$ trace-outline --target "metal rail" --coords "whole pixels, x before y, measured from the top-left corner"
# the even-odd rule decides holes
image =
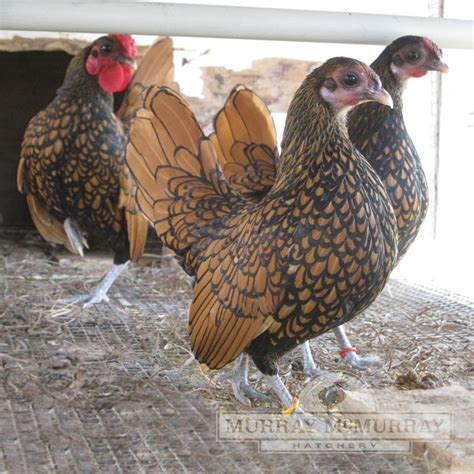
[[[427,36],[445,48],[473,48],[474,21],[467,20],[367,14],[240,7],[160,3],[123,2],[114,3],[91,1],[66,1],[44,0],[40,1],[0,0],[0,29],[11,30],[78,32],[106,32],[157,35],[251,39],[335,43],[343,43],[383,45],[402,35],[411,34]]]

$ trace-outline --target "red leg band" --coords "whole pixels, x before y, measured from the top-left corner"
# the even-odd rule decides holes
[[[357,352],[357,348],[355,347],[347,347],[343,349],[339,352],[341,359],[345,359],[343,358],[350,352]]]

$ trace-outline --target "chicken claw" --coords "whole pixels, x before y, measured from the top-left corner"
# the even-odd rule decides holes
[[[344,356],[343,361],[348,364],[352,367],[358,369],[364,370],[371,367],[380,367],[383,365],[381,360],[376,356],[366,356],[364,357],[358,356],[356,352],[349,352]]]
[[[115,264],[112,268],[97,286],[92,294],[78,295],[60,300],[60,303],[65,304],[84,302],[83,308],[87,308],[97,303],[110,301],[107,293],[114,282],[127,266],[129,261],[122,264]]]
[[[342,325],[333,330],[340,348],[340,355],[343,361],[354,368],[364,370],[370,367],[381,367],[382,363],[378,357],[370,356],[361,357],[357,355],[355,347],[352,346],[345,332],[344,326]]]
[[[266,401],[270,401],[271,397],[261,393],[251,387],[248,381],[248,355],[243,353],[239,357],[236,361],[235,366],[232,372],[232,387],[234,395],[238,401],[244,405],[249,405],[249,400]]]
[[[266,375],[265,379],[267,383],[276,393],[283,406],[282,413],[285,416],[290,416],[298,420],[306,426],[310,427],[314,430],[321,432],[325,432],[326,425],[321,419],[304,412],[299,403],[298,398],[293,398],[281,379],[279,375]]]

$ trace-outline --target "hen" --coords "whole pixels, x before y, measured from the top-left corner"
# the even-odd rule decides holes
[[[190,311],[190,330],[192,350],[198,360],[213,369],[222,368],[245,352],[249,354],[285,407],[296,405],[278,374],[277,361],[287,351],[351,319],[365,309],[384,287],[396,257],[396,226],[395,217],[382,183],[363,157],[350,142],[345,124],[345,114],[349,106],[365,100],[374,100],[390,105],[391,100],[376,74],[365,64],[346,58],[333,58],[308,76],[295,94],[289,110],[275,183],[269,193],[257,203],[250,202],[234,191],[222,174],[213,144],[203,133],[189,107],[180,96],[167,88],[150,88],[145,100],[145,109],[139,112],[132,124],[127,152],[127,161],[138,185],[137,201],[141,210],[150,221],[166,246],[174,252],[188,273],[195,276],[194,297]]]
[[[45,240],[55,244],[62,244],[71,252],[83,255],[83,249],[87,248],[86,233],[107,241],[114,254],[114,265],[91,295],[83,295],[65,300],[72,302],[85,301],[87,306],[107,299],[107,291],[130,260],[136,261],[143,254],[149,224],[137,211],[135,201],[135,187],[125,162],[125,141],[129,119],[142,104],[142,91],[152,83],[172,85],[172,45],[169,39],[162,40],[149,49],[134,77],[132,85],[117,116],[113,113],[113,92],[124,91],[130,83],[137,50],[134,40],[130,35],[109,35],[98,39],[78,53],[70,63],[63,83],[53,101],[30,121],[24,136],[17,176],[18,189],[26,194],[27,202],[34,224]],[[123,124],[118,117],[125,118]]]
[[[442,50],[428,38],[415,36],[404,36],[388,45],[371,66],[379,76],[385,88],[392,96],[394,103],[393,110],[370,103],[365,104],[353,109],[348,115],[348,127],[350,139],[366,158],[383,181],[397,217],[398,237],[398,261],[402,258],[416,237],[427,212],[428,202],[428,189],[424,172],[417,152],[404,123],[402,95],[408,79],[422,77],[429,71],[447,72],[448,68],[442,61]]]
[[[415,238],[426,213],[428,199],[426,182],[419,158],[404,124],[402,106],[402,92],[409,77],[420,77],[430,70],[446,72],[448,67],[442,62],[442,53],[439,47],[426,37],[406,36],[396,40],[384,50],[371,66],[381,79],[384,86],[394,100],[393,110],[375,102],[366,103],[353,108],[348,115],[348,123],[350,138],[371,164],[384,183],[397,217],[398,235],[398,262]],[[251,199],[259,199],[270,190],[274,182],[278,158],[276,144],[276,135],[271,115],[262,100],[250,90],[238,85],[231,93],[224,107],[217,115],[214,122],[216,132],[210,136],[216,147],[225,175],[233,186],[244,196]],[[378,364],[378,359],[370,357],[359,357],[346,336],[344,326],[334,329],[341,350],[340,354],[344,361],[359,368]],[[313,360],[310,347],[307,343],[303,348],[303,353],[305,372],[309,375],[316,375],[318,370]]]

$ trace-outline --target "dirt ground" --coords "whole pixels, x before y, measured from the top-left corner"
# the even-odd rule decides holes
[[[276,413],[280,410],[276,401],[244,407],[235,401],[226,371],[208,371],[195,361],[188,347],[187,314],[192,293],[190,279],[170,261],[151,255],[125,272],[110,290],[111,301],[88,309],[58,303],[58,299],[89,290],[108,269],[112,258],[104,252],[93,252],[83,259],[61,252],[53,252],[33,233],[0,232],[0,472],[229,472],[303,472],[452,472],[473,470],[472,433],[466,432],[467,409],[473,405],[469,352],[474,303],[443,291],[411,286],[395,280],[365,314],[350,324],[350,336],[361,354],[379,355],[385,367],[359,372],[344,365],[339,359],[334,338],[330,333],[312,341],[313,354],[322,368],[345,382],[350,394],[353,382],[374,393],[383,393],[394,401],[400,394],[415,395],[413,400],[428,400],[428,409],[440,408],[451,415],[454,426],[451,441],[439,444],[431,442],[414,443],[411,452],[264,452],[256,441],[241,440],[230,442],[218,438],[216,411]],[[304,378],[299,350],[283,358],[279,369],[291,393],[304,395],[315,382]],[[249,379],[263,392],[268,390],[253,367]]]

